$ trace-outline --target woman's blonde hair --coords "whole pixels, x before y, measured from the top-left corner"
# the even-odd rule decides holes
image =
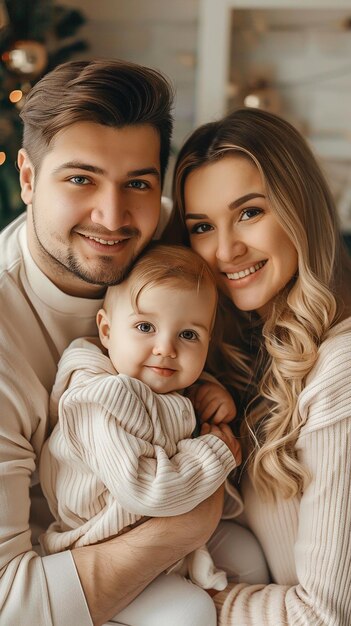
[[[336,209],[328,186],[312,152],[298,131],[290,124],[277,116],[255,109],[240,109],[219,121],[202,126],[193,133],[182,148],[176,164],[173,184],[174,210],[170,224],[165,234],[166,240],[180,240],[189,246],[189,241],[184,222],[184,188],[187,177],[193,170],[233,155],[251,160],[259,170],[263,179],[270,208],[296,248],[298,256],[298,273],[274,299],[270,311],[262,325],[254,314],[246,314],[237,310],[233,304],[223,298],[224,316],[224,339],[231,350],[231,366],[233,382],[246,380],[253,391],[242,425],[242,434],[247,435],[251,474],[255,487],[265,498],[275,498],[278,492],[287,499],[301,492],[308,480],[308,474],[296,456],[294,447],[304,421],[297,408],[298,398],[305,385],[306,378],[316,362],[319,346],[328,330],[342,314],[341,288],[350,276],[350,261],[342,242]],[[244,339],[249,327],[254,336],[249,343]],[[251,381],[248,377],[247,357],[251,360]],[[259,340],[258,329],[263,334]]]

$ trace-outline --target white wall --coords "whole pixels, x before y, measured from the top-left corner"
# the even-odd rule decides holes
[[[174,147],[178,150],[186,135],[193,129],[195,122],[194,102],[195,82],[195,72],[198,22],[198,0],[113,0],[56,0],[58,4],[70,6],[81,10],[88,22],[80,29],[79,34],[87,38],[90,48],[81,58],[96,57],[106,57],[121,58],[153,67],[162,71],[172,80],[176,89]]]
[[[249,66],[275,64],[275,80],[290,83],[302,78],[348,65],[351,51],[351,31],[324,33],[323,22],[325,13],[351,15],[351,0],[252,0],[54,0],[58,3],[80,9],[88,21],[78,33],[87,39],[90,49],[80,57],[106,57],[121,58],[157,68],[169,76],[176,88],[174,146],[175,153],[196,125],[222,115],[228,108],[228,87],[237,79],[236,70],[244,77],[250,75]],[[308,135],[312,136],[318,154],[326,161],[325,166],[343,217],[344,228],[351,233],[351,169],[350,74],[319,84],[303,85],[293,88],[280,89],[286,110],[297,123],[302,122]],[[240,32],[231,32],[231,9],[268,9],[271,19],[281,21],[283,12],[294,7],[291,18],[294,23],[303,20],[308,6],[311,20],[322,27],[309,34],[305,32],[270,32],[259,40],[251,53],[239,48],[244,44]],[[169,194],[173,158],[164,189]]]

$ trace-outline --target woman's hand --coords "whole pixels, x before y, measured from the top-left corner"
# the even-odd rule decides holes
[[[229,392],[224,388],[218,384],[206,381],[199,384],[195,384],[187,391],[187,395],[192,402],[197,415],[202,422],[207,422],[211,421],[212,424],[229,423],[236,417],[236,406]]]
[[[227,424],[220,424],[204,423],[201,428],[200,435],[212,434],[222,440],[228,447],[232,453],[235,459],[237,466],[241,464],[242,460],[242,456],[240,444],[232,432],[230,428]]]

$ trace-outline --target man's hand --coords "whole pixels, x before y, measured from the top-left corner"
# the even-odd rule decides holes
[[[222,440],[228,447],[232,453],[235,459],[237,466],[241,464],[242,460],[241,448],[239,443],[228,425],[223,423],[218,425],[210,423],[205,422],[201,428],[200,435],[212,434]]]
[[[197,415],[202,422],[206,422],[211,421],[212,424],[229,423],[236,417],[236,406],[229,392],[218,384],[206,381],[200,384],[195,384],[188,390],[187,395],[192,402]]]
[[[187,513],[171,517],[153,518],[138,526],[127,533],[99,544],[73,549],[72,553],[89,608],[94,626],[101,626],[124,608],[153,580],[162,572],[194,550],[206,543],[218,525],[223,510],[224,486],[222,485],[214,494]]]

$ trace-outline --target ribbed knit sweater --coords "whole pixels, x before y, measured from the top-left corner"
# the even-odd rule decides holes
[[[66,349],[60,361],[56,380],[51,397],[51,414],[53,423],[57,422],[49,441],[44,445],[40,461],[40,476],[42,487],[56,520],[40,540],[47,554],[73,547],[77,547],[97,542],[118,534],[145,516],[171,516],[187,512],[212,494],[224,481],[235,465],[235,459],[226,444],[213,434],[191,438],[196,424],[195,415],[190,400],[178,393],[156,394],[144,383],[116,372],[109,358],[95,345],[84,339],[77,339]]]
[[[66,626],[71,623],[80,626],[92,626],[92,621],[71,552],[67,550],[57,554],[41,557],[37,539],[52,519],[46,502],[40,490],[37,468],[42,446],[48,432],[48,413],[49,397],[55,378],[58,361],[63,351],[75,338],[96,333],[96,314],[103,301],[71,296],[58,289],[35,264],[28,249],[25,212],[0,233],[0,412],[0,626],[28,625],[33,626]],[[170,211],[165,206],[161,214],[160,233]]]
[[[350,626],[351,622],[351,317],[333,327],[320,348],[318,360],[307,378],[306,385],[298,401],[299,412],[306,420],[295,447],[299,459],[311,473],[311,481],[301,497],[288,500],[278,499],[276,505],[262,501],[254,490],[248,476],[244,478],[242,489],[244,504],[245,523],[256,535],[262,546],[271,574],[273,583],[267,586],[238,584],[218,594],[215,599],[220,615],[219,626]]]

